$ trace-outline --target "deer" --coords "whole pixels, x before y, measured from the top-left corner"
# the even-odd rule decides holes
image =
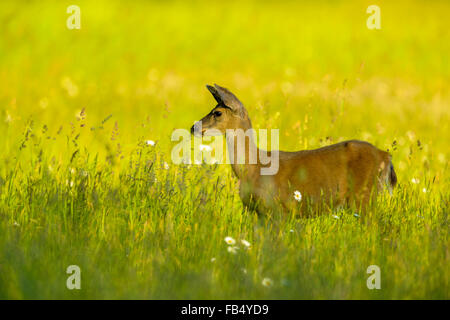
[[[247,111],[242,102],[228,89],[215,84],[206,86],[218,104],[209,113],[191,127],[191,134],[198,137],[206,135],[226,135],[227,148],[233,172],[239,181],[239,195],[245,208],[256,211],[257,215],[264,215],[279,209],[283,212],[296,209],[300,216],[307,216],[313,213],[321,213],[324,204],[339,207],[352,207],[364,213],[380,191],[388,189],[390,194],[397,183],[397,177],[393,167],[391,154],[380,149],[365,141],[349,140],[312,150],[303,150],[294,152],[277,150],[266,151],[258,149],[253,135],[245,135],[245,148],[238,148],[238,134],[228,132],[241,132],[252,129],[252,124]],[[269,165],[262,158],[271,157],[275,153],[278,157],[278,171],[272,175],[262,174],[262,169]],[[251,157],[257,161],[251,162]],[[312,208],[308,212],[307,207]]]

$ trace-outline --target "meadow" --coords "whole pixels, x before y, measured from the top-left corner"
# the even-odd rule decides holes
[[[381,10],[381,30],[369,30],[366,26],[368,1],[163,1],[0,1],[0,299],[450,299],[449,272],[450,129],[450,22],[448,1],[376,1]],[[255,128],[280,129],[280,149],[291,151],[316,148],[349,139],[363,139],[392,154],[399,183],[392,196],[381,194],[376,205],[363,217],[350,210],[327,211],[317,218],[300,219],[289,216],[279,220],[258,219],[255,213],[244,210],[238,194],[237,183],[229,164],[174,165],[169,154],[174,145],[170,138],[174,128],[189,128],[214,106],[214,100],[204,86],[215,82],[229,88],[245,103]],[[81,30],[68,30],[66,7],[74,4],[81,8]],[[81,270],[81,290],[69,290],[66,285],[68,265],[78,265]],[[378,265],[381,272],[381,289],[369,290],[366,284],[369,265]],[[231,250],[224,238],[233,237],[236,248]]]

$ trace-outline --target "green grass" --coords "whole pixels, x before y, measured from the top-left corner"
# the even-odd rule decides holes
[[[304,2],[177,2],[81,1],[81,30],[66,29],[66,7],[74,3],[62,1],[4,1],[0,2],[0,210],[0,299],[80,298],[197,299],[449,299],[449,210],[450,70],[448,62],[450,40],[447,2],[377,2],[381,9],[382,30],[366,29],[368,2],[308,1]],[[327,212],[314,219],[258,220],[255,213],[244,211],[237,192],[237,182],[228,165],[177,166],[170,162],[171,132],[176,128],[188,128],[213,107],[213,99],[203,85],[216,82],[233,90],[246,105],[255,128],[280,128],[280,147],[286,151],[313,148],[348,139],[363,139],[391,152],[400,184],[391,198],[385,193],[366,217],[355,217],[350,210]],[[81,290],[66,289],[66,267],[74,264],[81,267]],[[378,265],[381,270],[381,290],[369,290],[366,285],[368,265]],[[226,236],[250,241],[250,251],[240,245],[237,255],[227,252]],[[271,278],[273,286],[262,286],[263,278]],[[147,138],[157,141],[155,148],[144,143]]]

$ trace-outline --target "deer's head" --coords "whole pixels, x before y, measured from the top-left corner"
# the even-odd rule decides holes
[[[217,104],[210,112],[199,121],[194,124],[191,129],[191,133],[197,136],[208,135],[224,135],[227,129],[242,129],[246,130],[252,127],[246,110],[243,105],[236,96],[227,89],[215,84],[214,87],[209,85],[206,86],[216,100]]]

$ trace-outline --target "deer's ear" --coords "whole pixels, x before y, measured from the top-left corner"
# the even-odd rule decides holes
[[[213,96],[215,100],[216,100],[218,104],[225,104],[218,92],[213,86],[207,85],[206,86],[207,88]]]
[[[234,112],[238,114],[242,117],[246,116],[245,115],[245,109],[243,105],[236,96],[227,89],[216,84],[215,83],[214,87],[209,85],[206,86],[213,96],[217,102],[217,103],[225,106],[229,108]]]
[[[242,113],[244,108],[243,105],[236,96],[227,89],[216,84],[215,83],[214,88],[215,90],[220,97],[222,103],[237,113],[238,112]]]

